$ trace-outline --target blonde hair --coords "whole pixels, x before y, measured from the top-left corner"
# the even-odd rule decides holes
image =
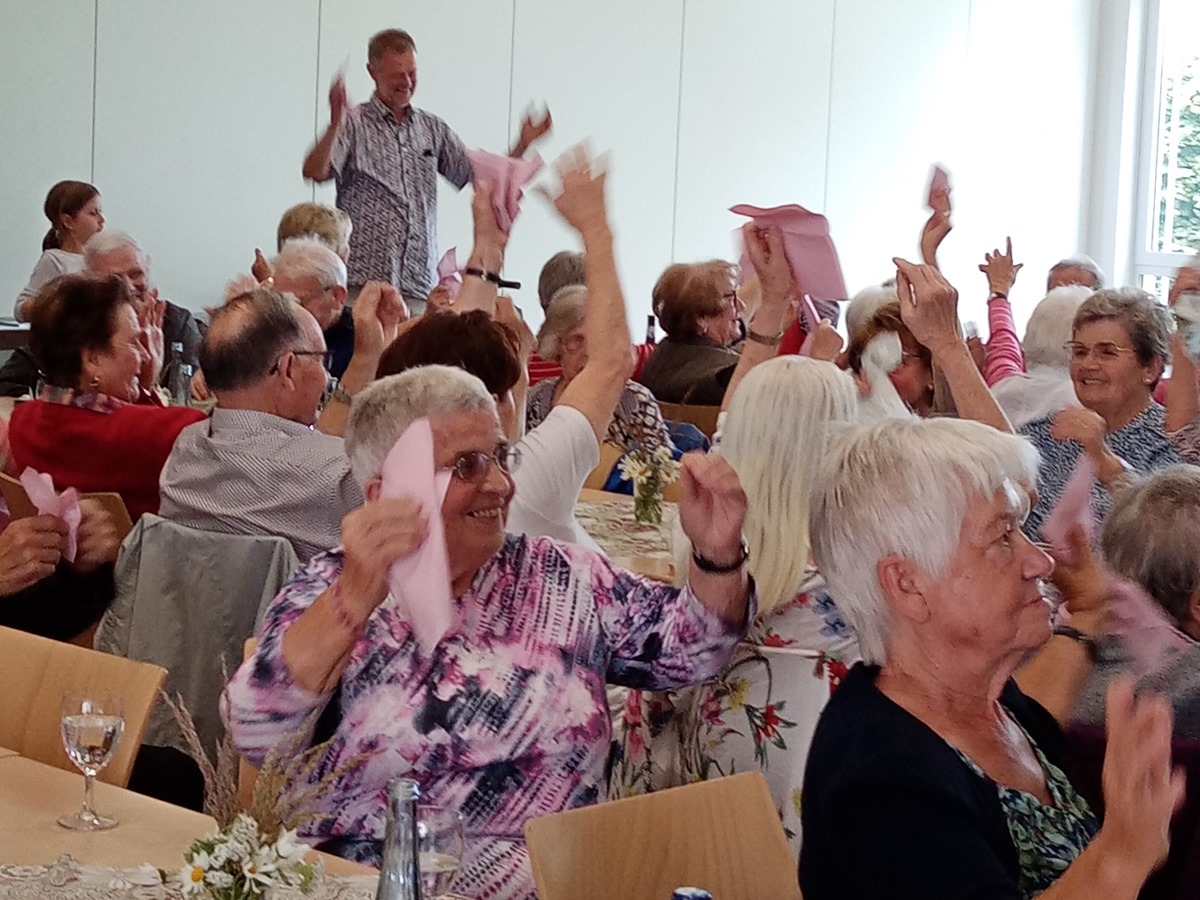
[[[719,452],[737,472],[748,501],[743,529],[750,555],[748,569],[755,579],[760,615],[765,615],[794,598],[804,581],[810,558],[809,524],[810,499],[831,433],[855,420],[858,395],[852,378],[833,364],[798,356],[786,356],[769,360],[753,368],[734,391],[723,427]]]
[[[305,202],[293,206],[283,213],[277,229],[277,250],[281,251],[288,240],[305,237],[318,239],[345,260],[349,253],[349,241],[352,230],[352,222],[349,215],[342,210],[311,202]]]

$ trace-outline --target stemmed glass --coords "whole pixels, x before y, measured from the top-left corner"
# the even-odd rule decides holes
[[[459,867],[464,851],[464,836],[463,817],[453,808],[419,804],[417,811],[417,821],[419,864],[422,878],[422,896],[435,899],[447,892]]]
[[[81,812],[57,819],[60,826],[78,831],[95,831],[113,828],[118,824],[117,819],[95,813],[93,796],[95,776],[108,764],[116,750],[124,729],[121,698],[107,691],[67,691],[62,700],[61,730],[64,747],[69,758],[85,775],[85,794]]]

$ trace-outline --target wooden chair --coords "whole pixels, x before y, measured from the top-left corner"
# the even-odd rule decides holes
[[[692,424],[711,440],[717,429],[717,418],[721,408],[717,406],[704,406],[685,404],[679,404],[660,402],[659,406],[664,419],[670,422],[684,422]]]
[[[702,887],[721,899],[796,900],[800,897],[795,863],[762,774],[751,772],[537,818],[526,823],[525,833],[539,896],[543,900],[640,900],[670,897],[675,887],[686,886]]]
[[[248,810],[252,802],[255,785],[258,775],[258,769],[250,763],[243,757],[239,757],[237,795],[239,809]],[[250,637],[244,642],[243,651],[243,661],[250,659],[256,652],[259,640],[255,637]]]
[[[600,446],[600,462],[585,480],[583,487],[588,489],[603,490],[613,468],[624,453],[623,449],[618,445],[610,442],[603,442]]]
[[[122,698],[125,728],[113,760],[97,776],[101,781],[123,787],[127,785],[135,757],[141,745],[148,718],[166,678],[166,670],[156,665],[133,661],[10,629],[0,627],[0,704],[0,745],[33,759],[72,772],[78,771],[63,749],[61,734],[61,701],[66,691],[92,688],[114,692]]]

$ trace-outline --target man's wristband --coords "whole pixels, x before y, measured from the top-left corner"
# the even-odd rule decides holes
[[[727,574],[741,569],[745,564],[749,555],[748,545],[744,539],[740,543],[738,557],[729,564],[721,564],[707,558],[693,550],[692,559],[695,565],[702,571],[715,574]]]
[[[769,347],[778,347],[781,342],[782,334],[772,336],[764,335],[750,328],[747,333],[747,339],[753,342]]]
[[[1100,642],[1097,638],[1086,634],[1076,628],[1066,625],[1058,625],[1053,630],[1053,635],[1066,637],[1080,644],[1086,649],[1089,659],[1095,662],[1099,662],[1101,658]]]
[[[330,401],[335,401],[340,402],[348,406],[352,405],[353,399],[353,395],[348,392],[339,384],[330,394]]]
[[[520,289],[522,283],[514,281],[505,280],[497,273],[488,271],[477,267],[467,267],[464,271],[464,275],[478,277],[486,281],[494,283],[497,287],[507,289]]]

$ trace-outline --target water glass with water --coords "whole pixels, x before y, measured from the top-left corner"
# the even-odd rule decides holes
[[[120,697],[108,691],[67,691],[62,700],[61,731],[64,747],[69,758],[85,775],[85,791],[82,809],[76,814],[59,818],[58,825],[77,831],[94,831],[114,828],[118,823],[115,818],[98,814],[94,808],[94,783],[96,776],[111,760],[117,748],[124,729],[123,709]]]

